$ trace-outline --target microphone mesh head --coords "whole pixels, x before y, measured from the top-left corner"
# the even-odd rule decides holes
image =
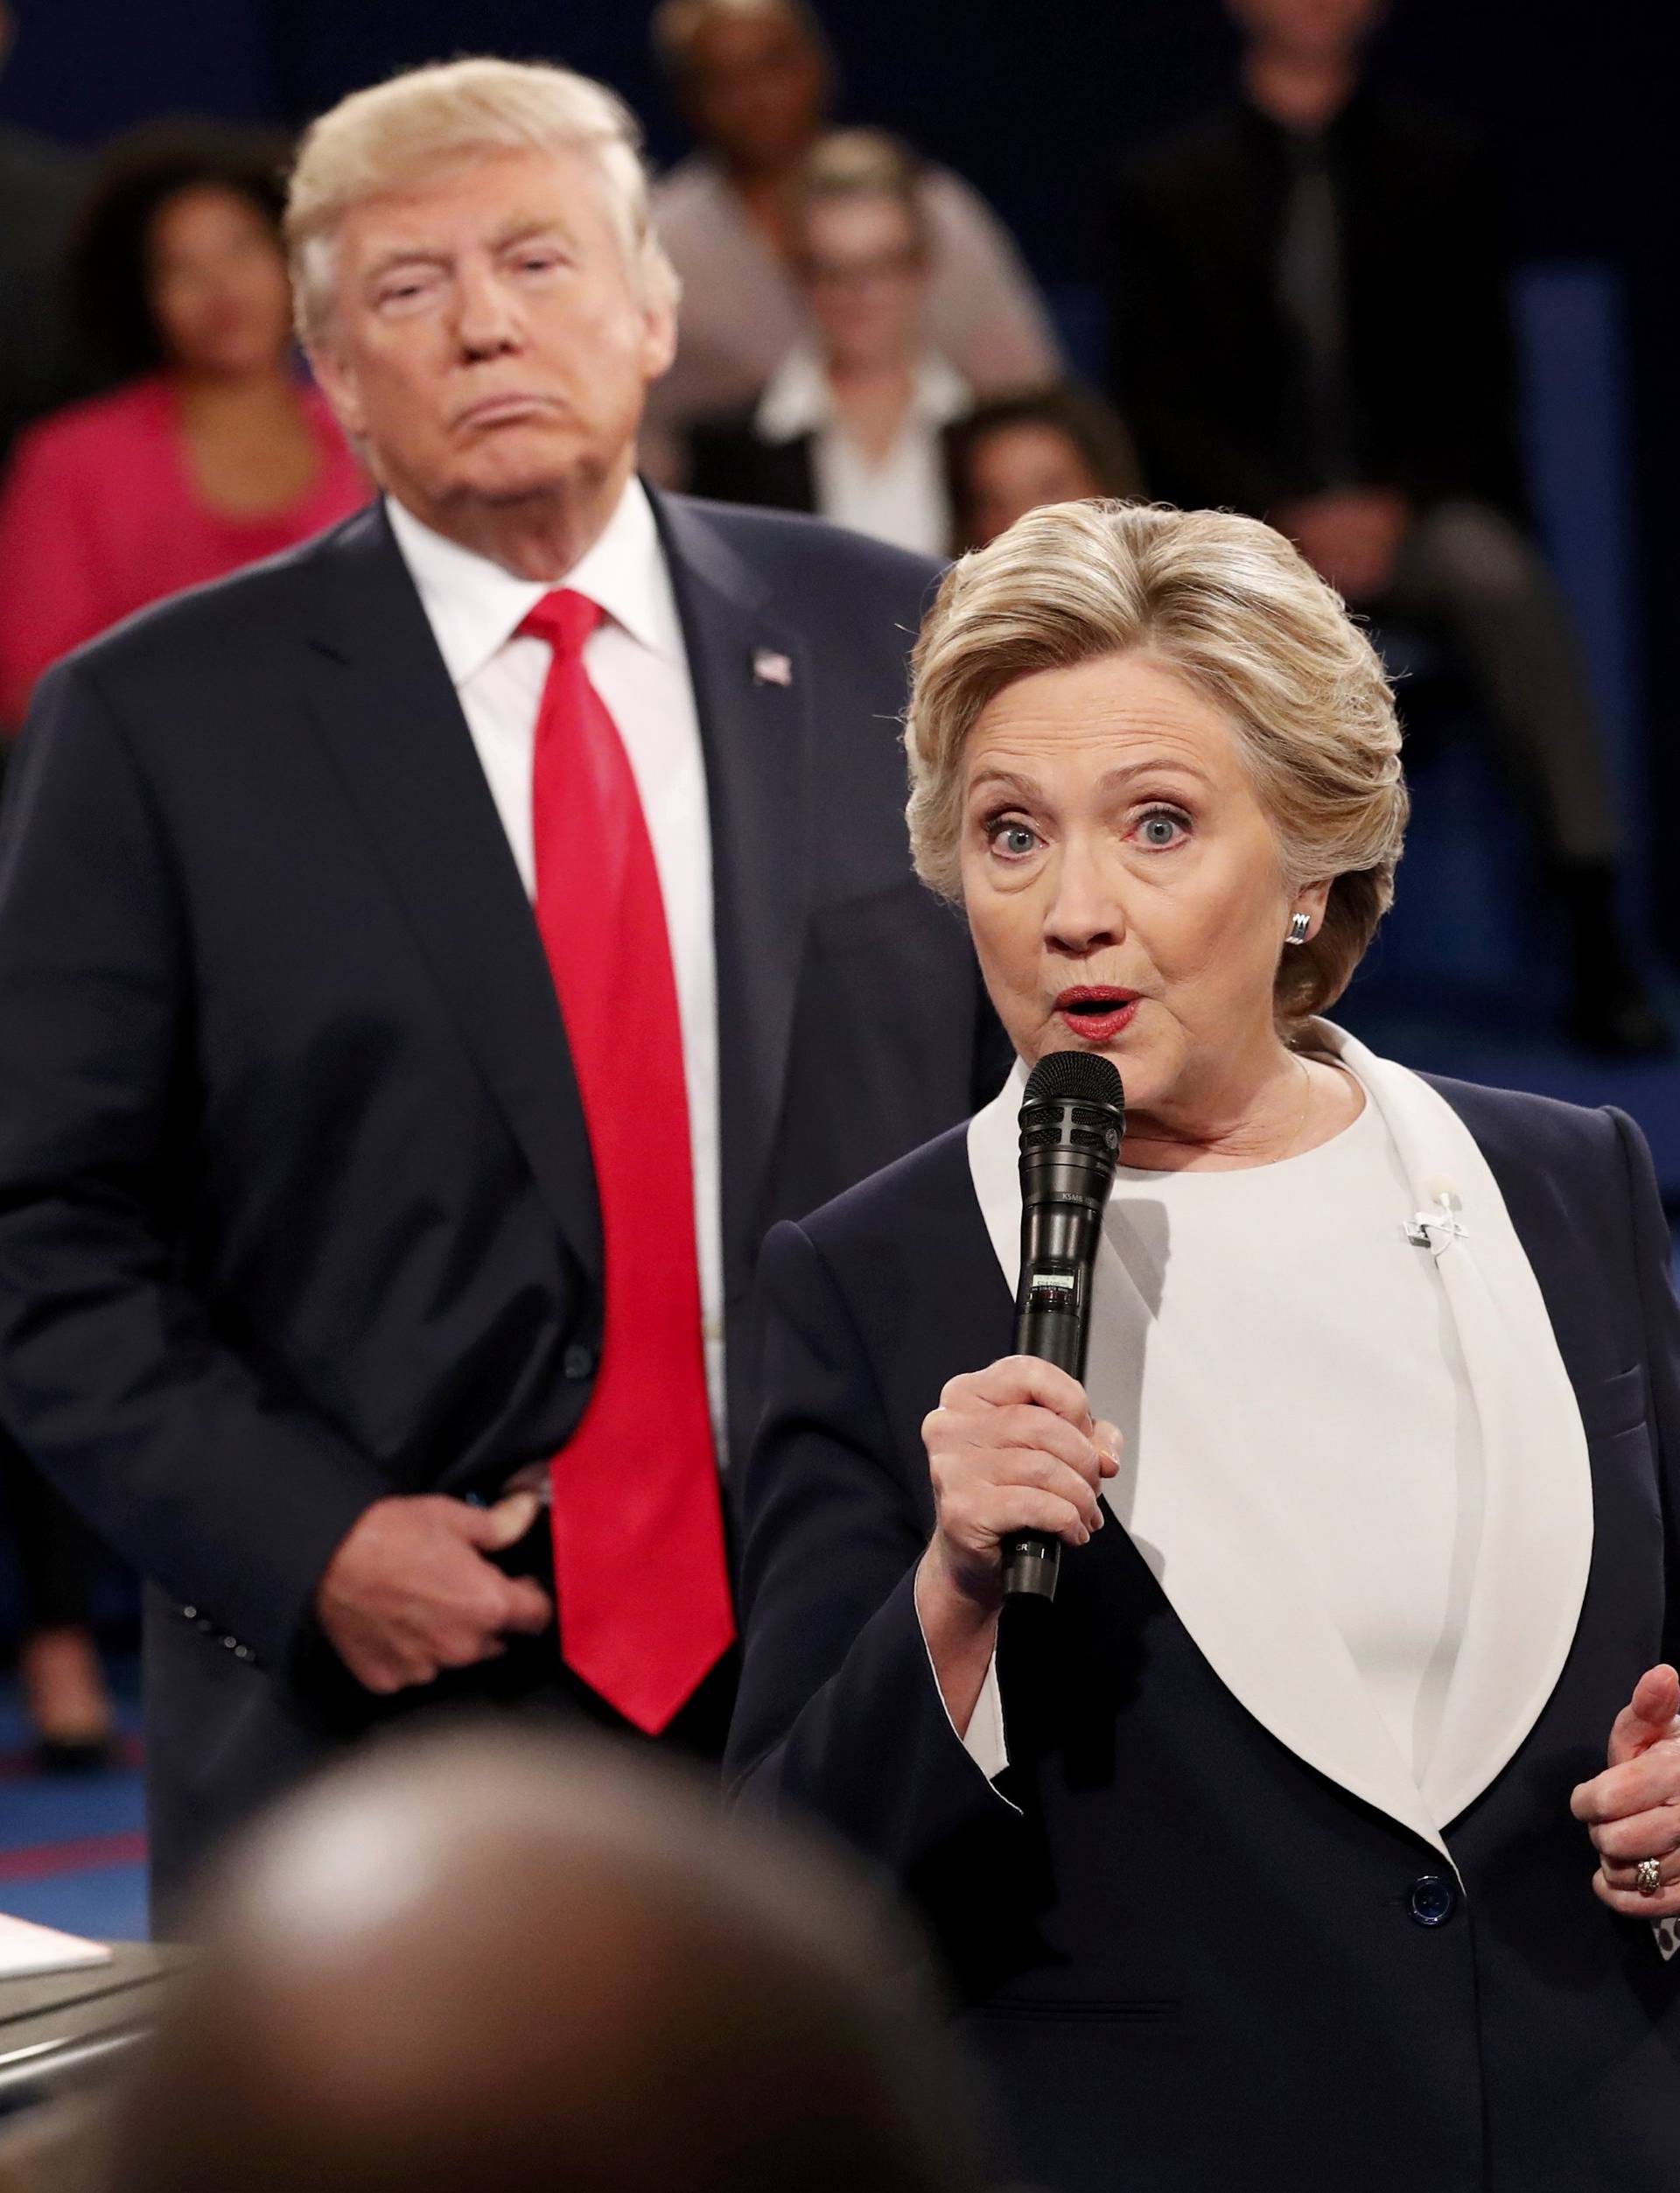
[[[1106,1104],[1124,1110],[1124,1089],[1121,1075],[1112,1061],[1099,1054],[1071,1050],[1046,1054],[1038,1061],[1029,1076],[1025,1093],[1025,1103],[1066,1100]]]

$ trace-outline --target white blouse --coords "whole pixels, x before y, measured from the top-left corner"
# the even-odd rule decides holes
[[[1172,1468],[1186,1415],[1241,1417],[1264,1474],[1264,1495],[1307,1563],[1408,1776],[1420,1783],[1429,1762],[1464,1629],[1482,1522],[1480,1419],[1435,1254],[1409,1241],[1399,1218],[1416,1200],[1381,1112],[1368,1098],[1358,1118],[1333,1139],[1302,1155],[1266,1166],[1216,1172],[1118,1171],[1105,1226],[1128,1284],[1102,1321],[1107,1362],[1091,1377],[1125,1437],[1125,1467],[1105,1491],[1119,1521],[1137,1474]],[[989,1775],[1007,1762],[995,1685],[990,1678],[964,1741]],[[1152,1377],[1152,1353],[1195,1364],[1195,1383]]]

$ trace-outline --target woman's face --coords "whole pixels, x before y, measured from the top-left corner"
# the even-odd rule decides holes
[[[908,364],[919,351],[927,283],[925,262],[914,222],[903,205],[892,196],[860,196],[817,202],[806,210],[800,234],[800,266],[808,304],[824,353],[834,364],[854,370]]]
[[[167,358],[178,370],[209,375],[237,375],[272,365],[284,355],[290,339],[290,302],[286,268],[279,244],[262,212],[237,192],[217,184],[186,187],[165,201],[153,219],[148,247],[148,294]]]
[[[966,908],[988,990],[1018,1053],[1031,1065],[1047,1051],[1087,1048],[1109,1055],[1121,1070],[1130,1108],[1188,1125],[1220,1113],[1246,1081],[1277,1060],[1271,990],[1290,915],[1298,907],[1319,917],[1328,887],[1289,891],[1274,831],[1250,785],[1233,728],[1222,712],[1172,670],[1138,655],[1036,673],[1004,690],[983,711],[967,741],[961,872]]]
[[[984,547],[1028,512],[1048,504],[1099,496],[1103,489],[1080,449],[1063,429],[1042,421],[1024,421],[992,429],[978,437],[969,449],[967,494],[973,547]]]

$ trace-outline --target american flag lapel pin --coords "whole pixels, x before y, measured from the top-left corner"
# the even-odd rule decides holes
[[[755,684],[790,688],[794,681],[794,668],[791,657],[785,654],[766,648],[755,648],[752,656],[752,673]]]

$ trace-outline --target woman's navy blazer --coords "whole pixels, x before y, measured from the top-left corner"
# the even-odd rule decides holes
[[[1643,1139],[1620,1114],[1438,1082],[1487,1159],[1540,1287],[1588,1437],[1594,1538],[1586,1597],[1563,1672],[1517,1753],[1446,1831],[1458,1879],[1420,1836],[1303,1762],[1217,1680],[1130,1539],[1116,1528],[1068,1556],[1048,1619],[1009,1629],[998,1653],[1012,1762],[995,1790],[958,1741],[944,1710],[913,1608],[913,1572],[934,1522],[920,1426],[946,1379],[1011,1351],[1013,1307],[976,1203],[963,1132],[954,1131],[769,1241],[761,1269],[766,1413],[744,1483],[746,1663],[731,1757],[746,1798],[816,1814],[900,1878],[927,1912],[959,1992],[963,2031],[990,2074],[1010,2169],[1058,2193],[1673,2193],[1680,2184],[1680,1976],[1650,1926],[1613,1915],[1591,1893],[1595,1853],[1568,1808],[1572,1785],[1601,1769],[1611,1725],[1645,1668],[1680,1653],[1670,1566],[1680,1541],[1680,1314],[1669,1274],[1670,1240]]]

